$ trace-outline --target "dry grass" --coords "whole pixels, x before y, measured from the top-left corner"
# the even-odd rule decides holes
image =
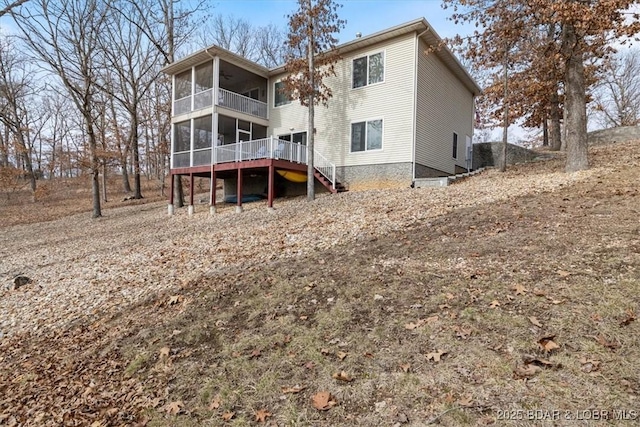
[[[384,235],[362,233],[331,248],[266,261],[249,259],[243,264],[200,273],[200,277],[108,316],[99,316],[68,329],[41,336],[19,335],[3,340],[0,361],[0,426],[13,418],[22,425],[70,424],[73,417],[62,414],[80,401],[88,417],[75,419],[102,421],[107,425],[145,423],[149,426],[256,426],[255,413],[268,410],[267,425],[296,426],[488,425],[573,425],[597,411],[607,411],[608,421],[581,421],[582,425],[637,425],[640,387],[640,325],[634,319],[640,309],[639,147],[638,143],[593,149],[594,176],[553,191],[526,192],[526,177],[554,178],[561,167],[560,161],[518,166],[508,173],[515,185],[523,185],[521,195],[504,202],[453,206],[447,215],[416,217]],[[330,391],[338,404],[326,412],[315,410],[310,400],[319,391]],[[552,363],[526,378],[514,373],[532,358]],[[33,411],[23,402],[48,392],[61,397]],[[559,348],[543,352],[538,339],[552,335]],[[34,363],[52,365],[34,377],[27,375]],[[456,192],[474,188],[473,179],[446,190]],[[336,381],[332,375],[345,371],[353,381]],[[614,411],[627,411],[628,420],[613,420]],[[335,200],[345,209],[354,193]],[[57,388],[62,376],[67,374],[66,389]],[[283,393],[283,388],[302,387],[298,393]],[[442,352],[440,362],[426,356]],[[98,385],[87,392],[90,382]]]

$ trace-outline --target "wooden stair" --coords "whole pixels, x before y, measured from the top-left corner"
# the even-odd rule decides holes
[[[335,189],[331,182],[331,181],[318,171],[314,169],[314,175],[316,179],[332,193],[335,193],[333,194],[349,191],[344,185],[337,180],[335,184]]]

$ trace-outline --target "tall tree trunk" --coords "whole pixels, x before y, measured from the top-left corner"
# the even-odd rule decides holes
[[[140,169],[139,148],[138,123],[138,116],[137,111],[131,111],[131,135],[130,142],[133,155],[134,179],[134,199],[142,199],[143,197],[141,193],[141,182]]]
[[[507,167],[508,139],[509,115],[508,85],[508,46],[505,45],[503,72],[503,112],[503,129],[502,152],[500,160],[499,169],[501,172],[505,172]]]
[[[107,164],[106,160],[102,160],[102,188],[103,200],[105,203],[108,202],[107,185]]]
[[[307,160],[308,164],[307,173],[307,200],[312,202],[315,198],[314,160],[315,132],[314,101],[313,88],[312,90],[308,100],[308,127],[307,150]],[[308,67],[310,87],[315,88],[314,73],[314,41],[313,18],[309,11],[308,38]],[[308,10],[311,11],[311,0],[308,0]]]
[[[550,136],[551,150],[556,151],[561,150],[562,139],[561,135],[560,114],[559,97],[556,91],[551,97],[550,104],[549,128]]]
[[[576,33],[576,27],[568,22],[563,29],[563,46],[568,54],[565,75],[566,98],[565,103],[566,109],[565,123],[567,156],[565,172],[573,172],[588,169],[587,123],[586,116],[586,90],[582,48]]]
[[[101,209],[101,200],[99,176],[100,168],[100,163],[97,154],[97,142],[95,133],[93,127],[91,112],[91,107],[84,106],[87,113],[85,117],[87,129],[87,135],[89,142],[89,149],[92,178],[92,192],[93,208],[92,217],[97,218],[102,216]]]
[[[543,137],[542,146],[544,147],[548,147],[549,145],[549,125],[548,112],[545,112],[544,118],[543,121]]]

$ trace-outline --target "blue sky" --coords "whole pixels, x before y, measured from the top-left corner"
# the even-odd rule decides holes
[[[450,37],[465,30],[462,26],[457,26],[447,19],[452,11],[441,9],[441,0],[337,0],[336,2],[344,6],[339,10],[339,17],[348,21],[338,37],[340,44],[354,39],[357,32],[361,32],[363,36],[419,18],[424,17],[441,37]],[[264,25],[272,23],[285,29],[287,25],[286,16],[297,10],[297,1],[293,0],[212,0],[213,14],[230,15],[246,18],[256,25]]]

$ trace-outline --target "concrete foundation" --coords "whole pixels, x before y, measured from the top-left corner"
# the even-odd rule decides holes
[[[190,216],[194,215],[194,207],[193,205],[189,205],[188,208],[188,215]]]
[[[236,204],[235,211],[237,213],[242,213],[243,211],[243,207],[241,206],[237,206]]]
[[[173,216],[175,212],[175,209],[173,204],[169,204],[168,207],[168,214],[169,216]]]
[[[211,206],[210,205],[209,210],[210,215],[215,215],[216,213],[216,208],[215,206]]]

